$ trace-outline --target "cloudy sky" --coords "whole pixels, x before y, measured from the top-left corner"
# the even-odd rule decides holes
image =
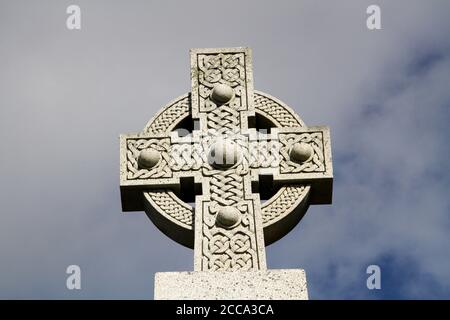
[[[450,153],[448,124],[450,120],[450,2],[446,1],[286,1],[74,1],[0,1],[0,298],[144,298],[153,298],[153,273],[161,271],[185,271],[193,269],[193,252],[168,239],[157,230],[143,212],[121,214],[119,191],[119,133],[140,132],[151,116],[169,101],[190,90],[189,49],[196,47],[250,46],[253,50],[255,87],[279,98],[295,109],[308,125],[329,125],[331,129],[335,177],[333,206],[312,206],[303,220],[290,234],[267,249],[269,268],[305,268],[307,273],[310,297],[314,299],[450,298]],[[66,7],[72,4],[80,5],[82,13],[82,30],[72,32],[66,28]],[[382,30],[371,31],[366,28],[366,9],[371,3],[381,6]],[[66,290],[66,266],[78,264],[82,272],[82,290]],[[366,268],[372,264],[380,265],[382,275],[382,290],[368,290]]]

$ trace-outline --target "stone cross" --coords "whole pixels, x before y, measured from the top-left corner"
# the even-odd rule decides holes
[[[331,204],[333,178],[329,130],[325,127],[306,127],[301,119],[284,103],[262,92],[254,91],[251,52],[250,48],[225,48],[221,49],[191,49],[191,92],[175,100],[162,109],[148,124],[142,133],[120,136],[120,182],[123,211],[145,210],[157,227],[167,235],[179,243],[194,248],[194,271],[237,271],[266,270],[265,246],[281,238],[295,226],[305,213],[309,204]],[[269,190],[276,190],[267,201],[261,204],[260,195]],[[194,208],[182,199],[196,192]],[[181,135],[179,129],[192,127],[193,122],[196,128],[186,135]]]

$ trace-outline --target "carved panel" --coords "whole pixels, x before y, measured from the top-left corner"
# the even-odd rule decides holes
[[[325,172],[325,164],[323,140],[323,133],[319,131],[319,132],[294,133],[288,134],[279,134],[278,136],[281,144],[280,153],[282,157],[282,160],[280,164],[280,173],[297,173],[304,172],[308,173],[315,172]],[[302,163],[297,163],[290,160],[289,151],[294,144],[299,142],[306,143],[312,147],[313,153],[310,159]]]
[[[126,144],[127,148],[126,152],[127,156],[126,170],[127,170],[126,176],[127,180],[144,179],[167,177],[172,177],[172,172],[169,165],[170,159],[170,139],[157,139],[140,138],[136,139],[126,139]],[[150,169],[144,169],[139,167],[138,162],[138,158],[141,151],[150,148],[151,148],[160,152],[161,156],[161,159],[158,165]]]

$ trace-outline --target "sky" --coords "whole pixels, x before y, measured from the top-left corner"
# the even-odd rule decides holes
[[[281,99],[297,112],[307,125],[329,125],[331,130],[334,173],[333,205],[312,206],[297,227],[282,239],[267,248],[268,267],[272,269],[301,268],[306,270],[310,299],[450,299],[450,148],[448,143],[450,114],[450,1],[365,0],[343,1],[150,1],[48,1],[0,1],[0,299],[153,299],[153,273],[165,271],[188,271],[193,269],[193,251],[177,244],[159,232],[143,212],[121,213],[119,190],[119,134],[141,131],[149,119],[169,101],[190,90],[189,48],[245,46],[252,47],[255,88]],[[81,7],[81,30],[68,30],[66,8],[73,3]],[[381,7],[381,30],[368,30],[366,8],[373,3]],[[74,264],[81,267],[81,290],[68,290],[66,268]],[[368,265],[379,265],[381,272],[381,290],[369,290],[366,285]]]

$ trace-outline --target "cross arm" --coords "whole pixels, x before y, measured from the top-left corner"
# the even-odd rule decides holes
[[[330,204],[332,200],[332,192],[333,174],[331,154],[330,132],[328,127],[322,126],[315,126],[311,127],[279,128],[273,129],[271,133],[267,135],[258,135],[250,145],[254,145],[250,152],[252,172],[252,180],[257,181],[259,175],[272,175],[274,184],[300,184],[311,185],[311,193],[310,200],[312,204]]]
[[[123,211],[143,211],[142,192],[151,189],[159,189],[163,188],[168,189],[179,190],[182,178],[193,177],[195,182],[200,182],[199,170],[202,166],[203,160],[201,157],[202,153],[197,150],[201,145],[196,143],[196,139],[189,136],[185,137],[178,137],[177,132],[173,132],[168,135],[143,134],[145,133],[120,135],[120,187]]]

